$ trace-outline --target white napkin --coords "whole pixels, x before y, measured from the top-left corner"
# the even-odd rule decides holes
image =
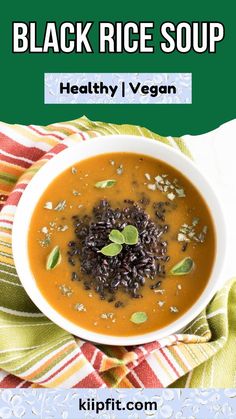
[[[191,152],[196,163],[208,178],[221,201],[225,216],[227,232],[227,240],[226,259],[222,276],[222,280],[227,280],[235,276],[236,278],[236,119],[222,125],[213,131],[202,135],[195,136],[185,135],[183,138]]]

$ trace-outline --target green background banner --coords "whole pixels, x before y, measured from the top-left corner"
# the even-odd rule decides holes
[[[187,2],[150,0],[146,2],[121,0],[114,2],[104,0],[100,2],[94,1],[83,2],[74,0],[67,2],[49,1],[33,2],[23,1],[6,2],[0,16],[0,51],[1,97],[0,120],[11,123],[34,124],[46,124],[56,121],[70,120],[85,114],[91,119],[143,125],[164,135],[200,134],[211,130],[236,117],[235,100],[236,88],[235,81],[236,5],[235,1],[218,2],[210,0],[206,1]],[[191,72],[193,80],[193,105],[60,105],[44,105],[44,72]],[[95,50],[93,54],[27,54],[12,54],[12,21],[34,21],[38,23],[39,35],[37,39],[41,40],[46,21],[55,21],[59,24],[65,21],[95,21],[89,38]],[[175,23],[182,21],[221,21],[225,27],[225,39],[219,43],[215,54],[190,52],[186,54],[175,53],[165,54],[158,47],[161,40],[159,28],[163,21],[171,21]],[[156,50],[155,54],[98,54],[98,28],[96,23],[100,21],[155,21],[155,40]]]

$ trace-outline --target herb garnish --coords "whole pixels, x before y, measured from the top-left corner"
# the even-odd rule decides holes
[[[105,180],[97,182],[95,185],[96,188],[100,188],[104,189],[105,188],[109,188],[115,185],[117,181],[116,180],[108,179],[109,180]]]
[[[100,318],[105,319],[113,319],[114,315],[115,314],[111,312],[109,313],[102,313],[100,316]]]
[[[51,237],[50,233],[46,235],[45,234],[45,238],[41,240],[39,240],[39,243],[41,247],[48,247],[51,241]]]
[[[118,230],[117,229],[113,229],[109,235],[109,238],[113,243],[122,244],[126,241],[125,240],[124,235]]]
[[[194,217],[191,225],[186,224],[186,223],[182,225],[181,226],[178,233],[177,238],[178,241],[188,243],[192,241],[197,241],[195,242],[203,243],[205,240],[208,229],[206,225],[203,226],[202,231],[199,233],[196,232],[195,228],[199,223],[200,219],[198,217]]]
[[[77,311],[82,312],[86,312],[86,306],[85,308],[84,304],[80,303],[78,303],[74,305],[74,309]]]
[[[55,206],[54,210],[57,211],[61,211],[65,209],[66,205],[66,200],[61,200],[63,201],[59,201],[57,205]]]
[[[146,320],[147,322],[148,317],[146,313],[144,312],[137,312],[133,313],[130,319],[130,321],[136,324],[140,324],[145,322]]]
[[[44,236],[45,237],[41,240],[39,240],[39,243],[41,247],[48,247],[51,241],[51,234],[46,226],[45,226],[43,227],[42,227],[40,231],[41,231],[41,232]]]
[[[187,257],[185,258],[179,262],[171,269],[170,274],[171,275],[177,276],[189,274],[194,268],[195,264],[191,257]]]
[[[60,291],[62,295],[69,297],[73,294],[73,293],[72,289],[64,284],[63,284],[59,286]]]
[[[103,255],[112,257],[117,255],[121,252],[123,247],[122,244],[133,245],[137,244],[139,238],[138,231],[136,227],[132,225],[128,225],[120,232],[119,230],[115,229],[111,230],[110,235],[109,233],[109,238],[112,243],[108,244],[98,251],[98,253],[102,253]]]
[[[179,311],[179,310],[176,306],[172,306],[169,308],[171,313],[178,313]]]
[[[61,254],[59,246],[55,246],[50,253],[47,258],[46,267],[47,270],[51,270],[55,268],[59,263],[60,265],[61,259]]]
[[[122,245],[118,243],[110,243],[109,245],[105,246],[100,250],[99,249],[98,253],[102,253],[103,255],[113,257],[119,254],[122,250]]]
[[[168,174],[163,174],[161,175],[157,175],[154,179],[155,183],[151,183],[147,184],[147,188],[150,190],[154,190],[152,191],[158,190],[165,194],[168,199],[172,201],[177,197],[182,198],[186,196],[185,193],[184,189],[180,184],[179,186],[178,181],[179,180],[175,179],[171,182],[168,178]],[[152,180],[149,174],[145,174],[145,176],[148,180]]]
[[[123,235],[125,244],[132,245],[134,245],[138,243],[138,231],[136,227],[132,225],[128,225],[123,229],[122,234]]]

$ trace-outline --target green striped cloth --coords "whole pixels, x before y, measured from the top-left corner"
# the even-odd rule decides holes
[[[226,283],[224,287],[219,291],[203,313],[198,316],[196,320],[191,323],[190,328],[185,329],[184,333],[190,333],[199,334],[200,330],[202,334],[206,332],[210,335],[208,344],[199,344],[199,348],[204,350],[204,345],[214,346],[217,352],[206,361],[194,369],[188,374],[173,383],[170,387],[194,387],[199,388],[216,387],[227,388],[236,387],[236,279],[232,279]]]

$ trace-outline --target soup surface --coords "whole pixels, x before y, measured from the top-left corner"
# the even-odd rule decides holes
[[[161,161],[141,155],[128,153],[115,153],[102,155],[85,160],[66,170],[51,183],[39,200],[32,217],[28,238],[28,247],[31,269],[41,292],[50,304],[65,317],[80,326],[95,332],[118,336],[143,334],[166,326],[184,314],[196,301],[205,288],[213,266],[215,250],[215,234],[213,222],[207,205],[198,191],[181,173]]]

